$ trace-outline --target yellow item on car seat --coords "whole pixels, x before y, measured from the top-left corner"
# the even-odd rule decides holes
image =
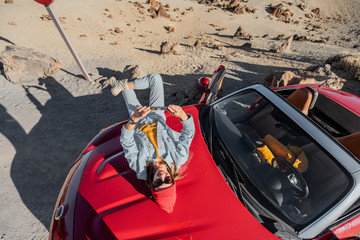
[[[308,168],[308,160],[305,154],[301,148],[293,145],[285,146],[276,139],[270,135],[266,135],[263,140],[267,147],[271,150],[272,154],[276,156],[284,159],[290,163],[300,172],[305,172]],[[271,165],[271,161],[267,161],[270,163]]]
[[[274,157],[274,156],[269,148],[265,145],[261,147],[256,148],[258,149],[257,150],[259,156],[261,160],[261,161],[265,162],[269,162],[267,163],[272,164],[272,160]]]

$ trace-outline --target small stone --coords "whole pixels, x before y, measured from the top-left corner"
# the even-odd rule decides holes
[[[109,13],[108,18],[113,19],[113,15],[111,13],[110,15]]]
[[[61,24],[66,24],[66,20],[65,22],[66,17],[59,17],[59,20]]]
[[[121,46],[123,44],[120,42],[116,41],[112,43],[109,44],[114,45]]]
[[[247,37],[248,36],[245,32],[241,26],[239,26],[233,37],[241,37],[239,38],[243,37]]]
[[[195,47],[201,47],[202,46],[202,42],[200,40],[196,40],[194,44]]]
[[[180,55],[183,50],[183,48],[180,44],[172,42],[163,42],[161,45],[161,54],[165,54]]]
[[[44,21],[51,21],[52,19],[50,15],[42,15],[41,19]]]
[[[281,40],[279,39],[284,39],[285,38],[285,34],[280,34],[274,39]]]
[[[81,33],[80,38],[87,38],[87,35],[86,34],[82,34]]]
[[[115,27],[115,28],[114,32],[120,34],[124,33],[123,32],[119,27]]]
[[[8,25],[16,26],[17,24],[14,22],[9,22]]]
[[[316,9],[310,10],[316,15],[320,15],[320,9],[318,8],[314,8]]]
[[[13,4],[14,3],[13,0],[5,0],[5,4]]]
[[[303,11],[308,7],[304,4],[299,4],[298,7]]]
[[[166,26],[165,28],[169,33],[174,32],[175,32],[175,26],[169,25],[171,26]]]

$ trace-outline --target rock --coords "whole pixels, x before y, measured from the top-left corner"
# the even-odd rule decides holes
[[[324,65],[326,66],[319,66],[313,71],[321,75],[322,76],[333,76],[334,74],[331,70],[331,65],[327,64]]]
[[[243,7],[243,6],[238,5],[232,12],[236,14],[254,13],[256,12],[256,9],[246,6]]]
[[[115,27],[114,31],[115,33],[122,34],[123,32],[119,27]]]
[[[333,68],[344,70],[350,77],[356,80],[360,81],[360,55],[346,54],[339,54],[326,60],[326,63],[330,64]]]
[[[233,37],[237,37],[241,38],[244,37],[248,37],[248,33],[247,35],[241,26],[239,26]]]
[[[121,42],[117,41],[114,42],[109,44],[114,45],[122,46],[121,45],[123,44]]]
[[[172,42],[163,42],[161,45],[161,54],[167,54],[180,55],[182,53],[183,49],[183,48],[180,44]]]
[[[175,32],[175,26],[171,25],[170,26],[166,26],[165,28],[169,33],[174,32]]]
[[[135,2],[134,5],[135,7],[143,9],[145,8],[141,3],[137,2]]]
[[[147,0],[146,4],[148,4],[153,7],[158,8],[161,6],[161,3],[155,0]]]
[[[275,39],[277,40],[284,39],[285,39],[285,34],[279,34]]]
[[[287,53],[291,52],[291,49],[290,48],[293,41],[294,36],[293,35],[289,37],[280,47],[280,48],[277,49],[276,52],[281,53]]]
[[[285,9],[284,6],[285,5],[281,3],[279,4],[274,6],[273,4],[270,4],[269,9],[270,7],[271,15],[272,15],[276,17],[282,21],[289,23],[290,21],[291,16],[293,16],[293,14],[289,9]]]
[[[42,15],[41,19],[44,21],[51,21],[52,19],[50,15]]]
[[[123,78],[130,80],[132,80],[144,77],[146,75],[142,69],[139,65],[126,65],[123,71]]]
[[[156,11],[154,7],[151,6],[148,10],[148,11],[152,16],[155,15],[156,15]]]
[[[14,3],[13,0],[5,0],[5,4],[13,4]]]
[[[326,66],[320,66],[313,71],[300,70],[298,71],[278,71],[272,72],[266,76],[264,81],[264,85],[270,87],[270,88],[290,85],[303,84],[319,84],[330,87],[337,90],[341,89],[344,85],[345,79],[339,77],[334,73],[330,70],[329,66],[325,65]]]
[[[307,6],[303,4],[299,4],[298,6],[302,11],[306,11],[304,10],[308,7]]]
[[[39,78],[43,78],[51,75],[60,69],[60,62],[56,60],[48,55],[37,52],[31,49],[14,45],[15,46],[7,46],[5,50],[1,53],[0,57],[0,61],[3,66],[3,70],[5,75],[8,80],[16,84],[25,84],[37,82]]]
[[[196,40],[194,44],[195,47],[201,47],[202,46],[202,42],[200,40]]]
[[[318,16],[319,14],[320,16],[320,9],[318,8],[314,8],[316,9],[311,10],[314,14]]]
[[[306,41],[309,39],[305,36],[301,36],[296,34],[294,36],[294,40],[299,41]]]
[[[313,15],[308,13],[304,15],[306,16],[304,17],[311,19],[313,18]]]
[[[149,4],[151,5],[148,11],[150,14],[150,15],[152,18],[163,17],[170,19],[172,17],[168,13],[165,7],[164,7],[160,2],[159,7],[153,6],[159,4],[152,3]]]

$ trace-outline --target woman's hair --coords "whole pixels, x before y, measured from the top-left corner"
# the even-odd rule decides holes
[[[148,161],[146,166],[146,170],[147,174],[146,183],[148,187],[154,189],[153,183],[153,179],[156,171],[155,163],[153,162]],[[175,164],[173,163],[172,162],[172,167],[169,167],[169,166],[165,161],[161,159],[160,164],[164,164],[171,177],[174,181],[181,178],[182,177],[178,172]]]

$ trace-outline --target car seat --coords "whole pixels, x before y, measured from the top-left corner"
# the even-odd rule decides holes
[[[311,90],[307,88],[300,88],[296,90],[288,97],[287,96],[287,100],[306,115],[308,115],[310,107],[311,107],[313,100],[314,95],[313,94]]]
[[[342,137],[338,138],[338,141],[352,153],[356,156],[355,157],[359,159],[360,161],[360,132],[358,132]]]

